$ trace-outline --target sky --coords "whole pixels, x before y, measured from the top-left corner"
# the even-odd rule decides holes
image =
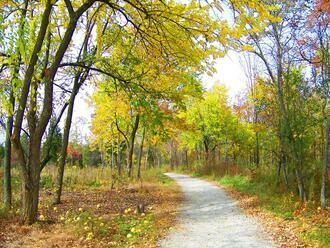
[[[243,67],[240,62],[240,54],[231,50],[226,56],[217,60],[215,66],[217,72],[211,76],[203,75],[202,80],[203,84],[206,89],[210,89],[214,84],[218,83],[223,84],[227,87],[228,91],[229,101],[231,102],[235,102],[236,96],[246,88],[246,83],[247,79],[245,75]],[[78,95],[73,118],[73,123],[79,122],[78,129],[79,127],[79,131],[83,137],[88,136],[89,132],[90,132],[89,128],[91,120],[91,116],[93,112],[93,110],[86,101],[87,95],[91,93],[91,89],[82,92]]]
[[[238,53],[233,51],[229,51],[225,57],[218,59],[215,65],[217,72],[210,77],[205,75],[203,78],[203,82],[204,86],[208,89],[212,87],[216,83],[224,84],[227,87],[228,91],[229,98],[233,101],[238,94],[243,91],[246,87],[247,78],[244,72],[244,68],[241,64],[241,55]]]
[[[218,83],[223,84],[227,87],[228,91],[229,99],[233,103],[235,100],[236,96],[246,88],[246,83],[247,79],[245,75],[243,67],[240,62],[240,55],[236,52],[230,51],[225,57],[217,59],[215,66],[217,72],[210,76],[204,75],[202,78],[203,84],[206,89],[210,89],[214,84]],[[80,92],[77,97],[74,110],[73,121],[72,129],[77,129],[77,131],[81,136],[82,139],[90,134],[90,128],[91,117],[93,110],[89,105],[87,101],[89,95],[91,94],[92,90],[87,88]],[[0,133],[0,145],[3,141],[4,137],[3,133]],[[61,126],[63,126],[63,122]]]

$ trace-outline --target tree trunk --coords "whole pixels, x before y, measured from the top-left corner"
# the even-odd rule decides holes
[[[119,135],[118,134],[117,144],[118,142],[117,147],[117,161],[118,171],[118,175],[121,176],[121,166],[122,168],[121,163],[121,144]]]
[[[208,144],[206,140],[204,140],[205,155],[205,164],[208,165],[209,161],[209,149]]]
[[[13,116],[15,108],[14,86],[13,81],[19,77],[19,73],[21,65],[22,57],[20,51],[19,46],[17,46],[18,61],[14,70],[14,74],[10,84],[9,102],[11,106],[10,112],[7,114],[6,129],[5,146],[3,167],[4,171],[4,205],[6,209],[10,208],[12,204],[11,176],[11,171],[12,145],[11,138],[13,131]],[[26,22],[25,20],[29,2],[28,0],[24,0],[24,7],[21,14],[20,21],[18,29],[19,35],[22,36],[18,39],[22,39],[24,26]]]
[[[287,171],[286,164],[286,160],[284,160],[282,165],[283,167],[284,178],[286,187],[287,190],[289,186]]]
[[[279,186],[280,184],[280,174],[282,166],[282,159],[280,158],[277,168],[277,171],[276,176],[277,174],[276,179],[276,185]]]
[[[39,196],[39,179],[40,175],[35,175],[33,179],[24,182],[23,185],[22,193],[23,207],[23,212],[22,219],[23,223],[32,224],[37,221],[38,206]]]
[[[327,206],[327,184],[328,174],[329,154],[329,146],[330,148],[329,142],[330,122],[328,118],[327,120],[326,125],[325,146],[324,144],[323,159],[322,177],[321,194],[320,199],[321,203],[321,207],[325,209]]]
[[[299,168],[295,168],[295,172],[297,180],[298,187],[300,199],[302,203],[306,201],[307,200],[304,184],[301,172]]]
[[[63,185],[64,171],[67,155],[67,150],[69,141],[69,137],[72,120],[74,105],[75,98],[77,94],[80,87],[78,80],[75,80],[75,82],[71,95],[66,119],[64,129],[63,138],[60,157],[60,161],[59,161],[57,177],[56,187],[54,199],[54,204],[60,204],[61,202],[61,197],[62,189]]]
[[[39,194],[40,170],[40,142],[38,138],[31,137],[29,149],[30,151],[30,155],[28,163],[28,167],[31,168],[23,179],[22,190],[22,199],[23,209],[22,222],[28,224],[32,224],[37,221],[38,208]]]
[[[145,134],[145,127],[143,127],[141,142],[138,155],[137,168],[137,178],[139,178],[140,180],[141,174],[141,163],[143,151],[143,147]]]
[[[12,153],[11,144],[11,137],[13,125],[13,119],[12,115],[7,116],[6,129],[5,147],[4,156],[4,165],[3,163],[4,169],[4,197],[4,205],[6,209],[10,208],[12,203],[11,179],[11,151]]]
[[[173,150],[173,141],[171,141],[170,150],[170,164],[171,170],[174,170],[174,165]],[[148,153],[149,155],[149,152]]]
[[[260,133],[256,132],[256,136],[255,149],[255,155],[254,160],[256,167],[259,167],[260,161],[259,143],[259,134]]]
[[[140,117],[138,113],[136,117],[130,139],[128,158],[128,163],[129,177],[132,177],[133,169],[133,162],[134,144],[136,134],[139,124],[139,119]]]

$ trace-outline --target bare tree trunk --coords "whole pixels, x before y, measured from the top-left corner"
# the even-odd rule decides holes
[[[145,171],[148,167],[149,169],[149,164],[148,166],[149,162],[149,156],[150,146],[148,146],[146,151],[145,158],[145,167],[144,165]]]
[[[188,152],[187,148],[184,149],[185,160],[185,164],[188,168],[189,163],[188,158]]]
[[[118,134],[117,144],[118,142],[117,147],[117,161],[118,171],[118,175],[121,176],[121,167],[122,169],[121,161],[121,146],[120,137]]]
[[[111,171],[115,166],[115,157],[114,146],[114,142],[112,138],[111,154]]]
[[[254,160],[256,167],[259,167],[260,161],[259,143],[259,132],[255,132],[257,133],[254,135],[256,135],[255,150],[255,155]]]
[[[131,177],[132,177],[133,169],[133,161],[134,145],[136,133],[139,125],[139,121],[140,117],[138,113],[136,117],[130,139],[129,149],[128,156],[128,168],[129,172],[128,176]]]
[[[321,207],[325,209],[327,206],[327,185],[329,160],[329,146],[330,148],[329,141],[330,123],[329,119],[327,119],[326,126],[326,133],[324,149],[323,156],[323,165],[322,176],[321,195],[320,199],[321,203]]]
[[[282,165],[283,169],[284,177],[286,188],[287,190],[289,186],[287,171],[286,162],[285,158]]]
[[[282,159],[280,158],[279,162],[278,162],[276,178],[276,183],[278,187],[280,184],[280,174],[282,167]]]
[[[65,124],[62,143],[60,159],[58,167],[58,169],[56,187],[54,199],[54,204],[60,204],[61,202],[61,197],[63,182],[64,175],[64,171],[67,155],[67,147],[68,147],[70,131],[72,120],[74,105],[75,98],[78,92],[79,88],[79,84],[77,83],[79,79],[77,79],[73,88],[71,96],[66,119]],[[80,78],[80,74],[79,76],[75,76],[77,77]]]
[[[39,194],[40,170],[40,142],[38,139],[34,139],[34,137],[31,137],[29,149],[30,149],[29,167],[30,169],[28,176],[23,178],[22,191],[23,214],[22,217],[24,223],[31,224],[37,221],[38,208]]]
[[[301,202],[305,202],[307,200],[304,184],[301,172],[298,168],[295,168],[295,172],[297,180],[298,187],[299,193],[300,198]]]
[[[208,144],[206,140],[204,140],[205,155],[205,164],[208,165],[209,163],[209,149]]]
[[[5,142],[4,161],[4,165],[3,163],[4,169],[4,186],[4,205],[7,210],[11,207],[12,201],[11,179],[11,155],[12,151],[11,146],[11,139],[13,124],[13,118],[10,114],[7,118],[6,125],[6,135]]]
[[[141,176],[141,163],[143,152],[143,148],[145,133],[145,127],[143,127],[142,136],[139,150],[137,164],[137,178],[140,178]]]

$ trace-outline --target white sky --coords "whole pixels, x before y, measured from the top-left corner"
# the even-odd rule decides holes
[[[229,99],[233,101],[237,95],[245,89],[247,84],[247,78],[244,72],[243,64],[241,66],[240,59],[241,55],[238,53],[233,51],[229,51],[229,53],[223,58],[218,59],[216,63],[215,67],[217,71],[212,77],[205,75],[203,79],[203,83],[208,90],[211,87],[216,83],[224,84],[228,90]]]

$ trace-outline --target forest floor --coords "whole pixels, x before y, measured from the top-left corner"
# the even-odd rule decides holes
[[[220,247],[256,247],[261,248],[276,247],[271,238],[263,229],[262,225],[254,218],[243,213],[232,198],[228,196],[223,189],[209,182],[184,175],[172,173],[165,174],[176,181],[181,187],[184,193],[185,199],[178,216],[178,226],[172,230],[168,236],[160,242],[160,246],[164,248],[179,248]]]
[[[41,193],[39,215],[39,221],[31,226],[27,226],[19,224],[19,208],[12,210],[10,214],[5,216],[0,216],[0,247],[21,247],[45,248],[56,247],[157,247],[157,242],[174,224],[176,209],[180,203],[182,196],[175,183],[157,172],[151,182],[123,184],[115,189],[108,187],[87,187],[71,188],[63,193],[62,203],[58,205],[51,205],[52,195],[48,189],[43,189]],[[137,207],[142,204],[145,208],[145,213],[137,213]]]

